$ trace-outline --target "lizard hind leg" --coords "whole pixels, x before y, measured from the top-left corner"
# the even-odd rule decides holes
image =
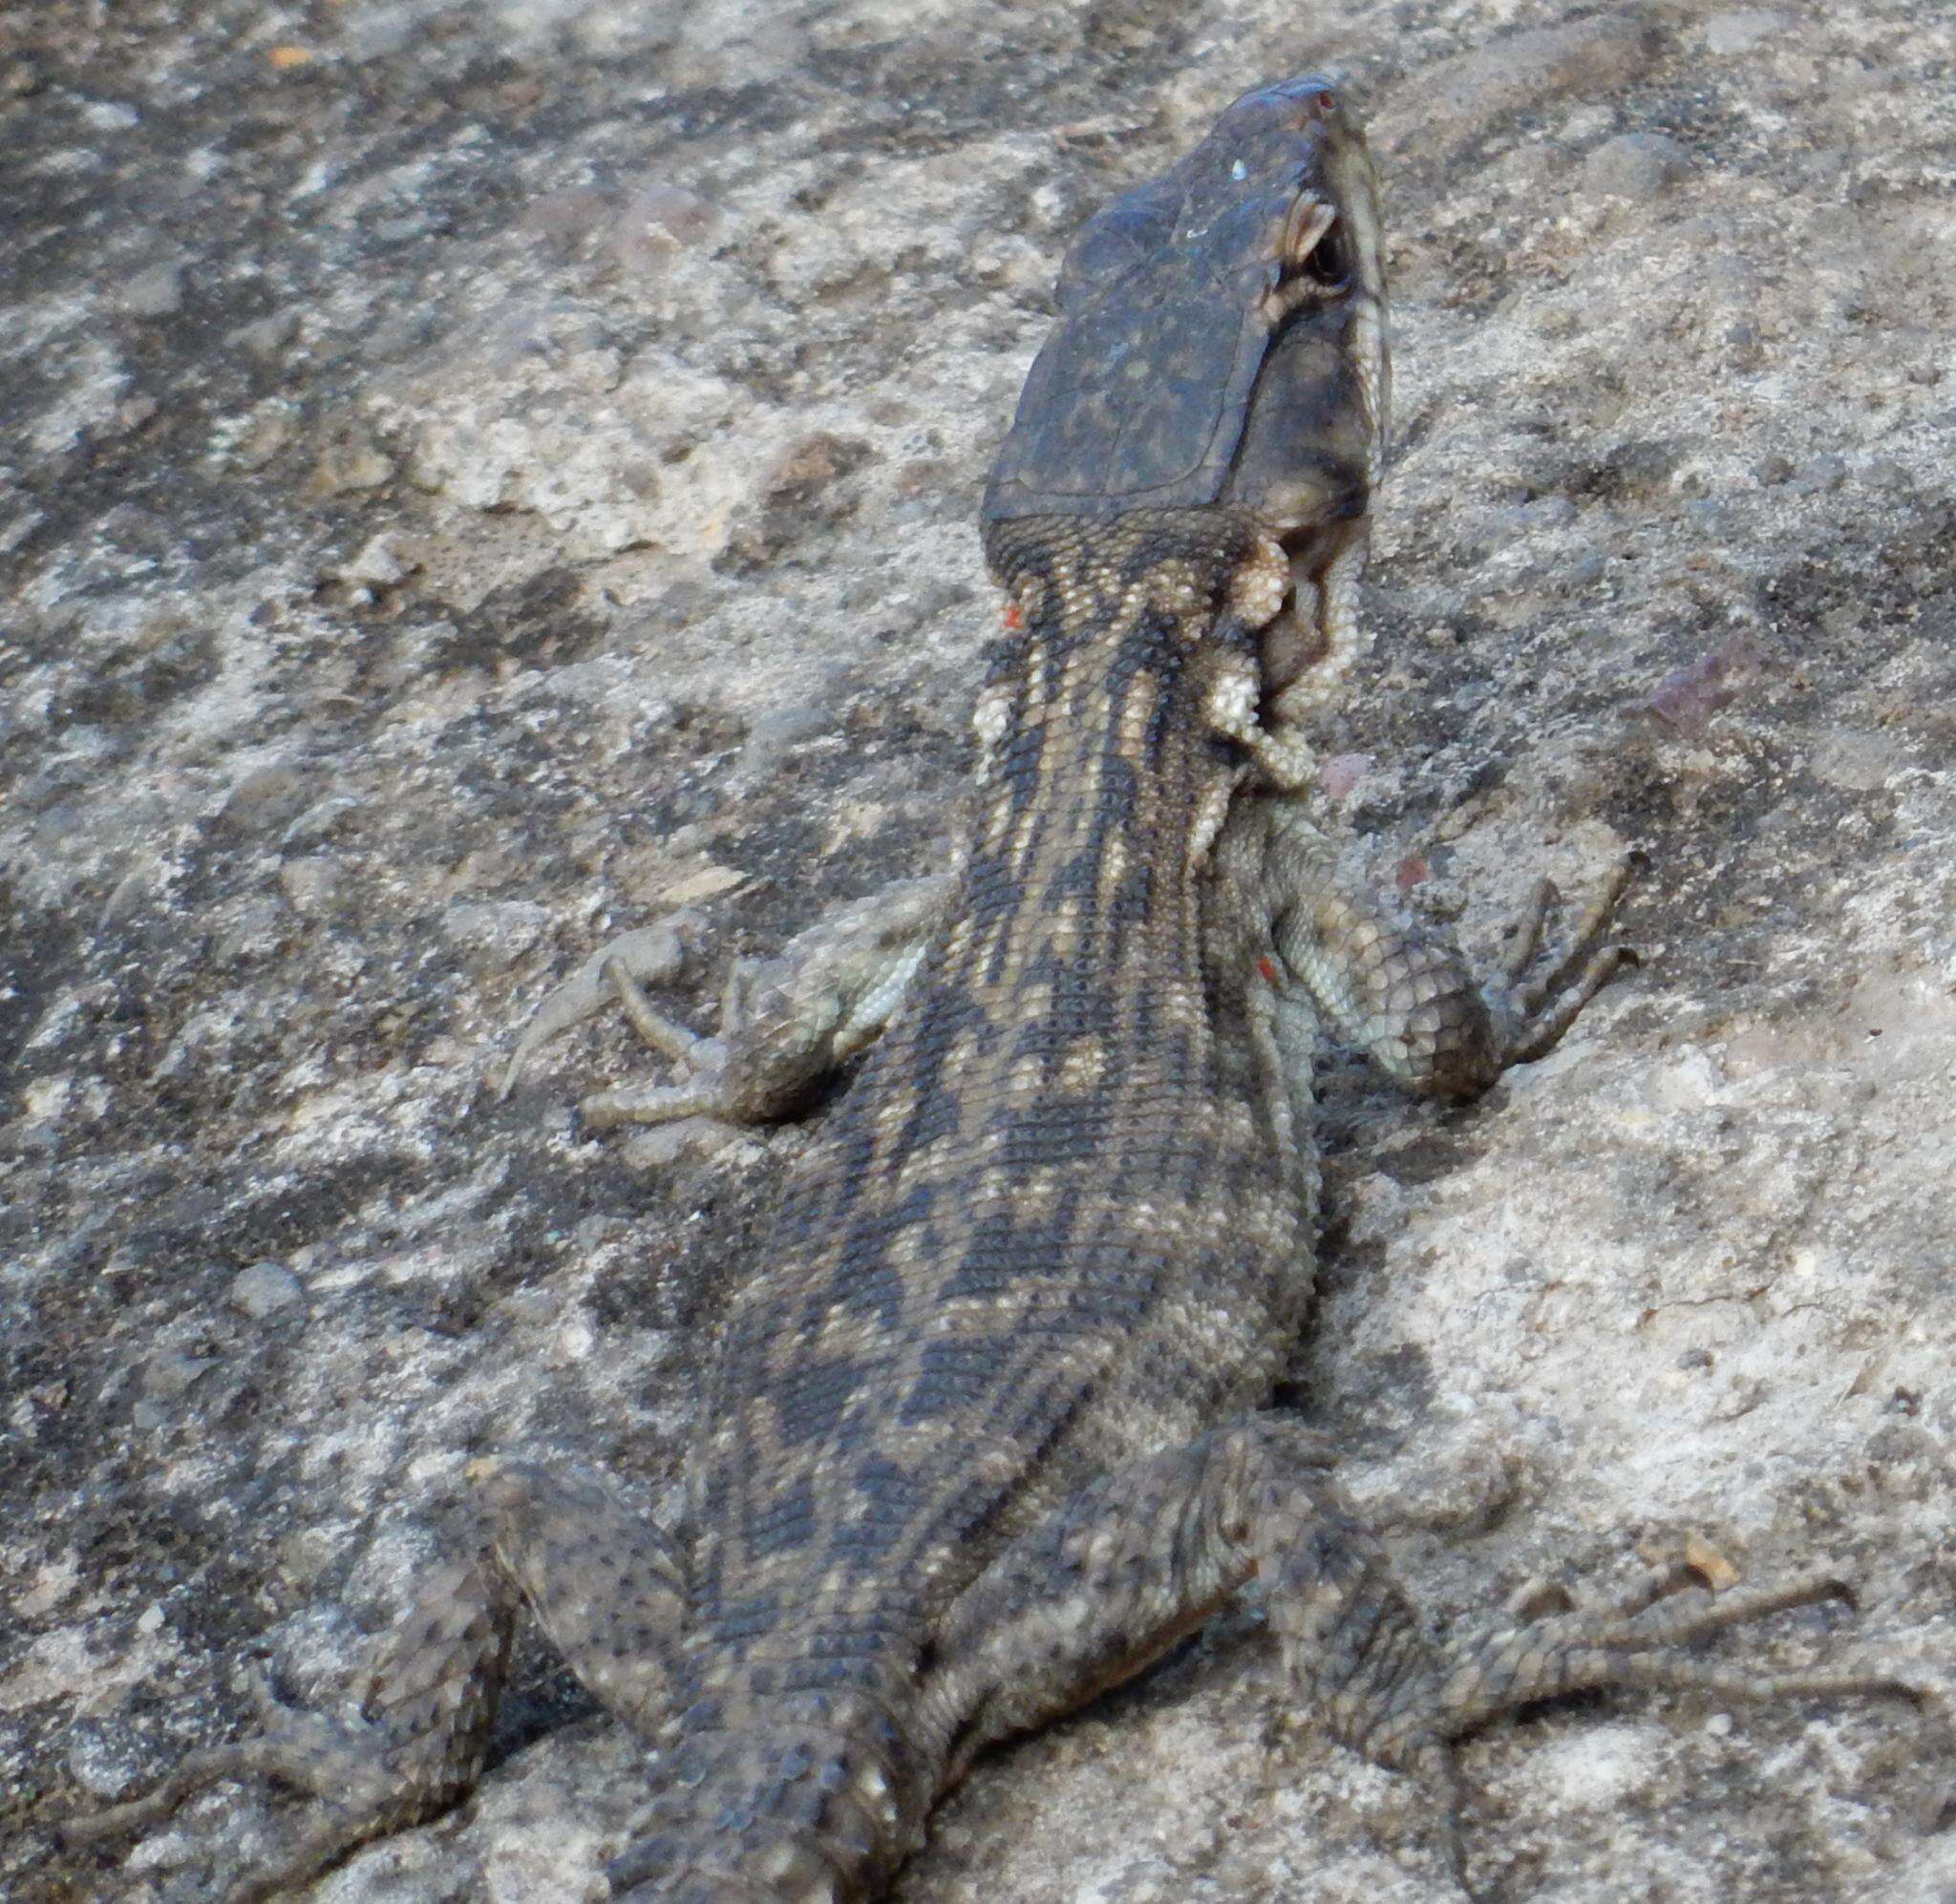
[[[1747,1700],[1917,1696],[1892,1674],[1764,1674],[1728,1670],[1681,1650],[1720,1633],[1842,1592],[1838,1581],[1820,1579],[1712,1595],[1690,1588],[1697,1576],[1678,1567],[1642,1579],[1602,1606],[1532,1616],[1524,1609],[1462,1641],[1436,1647],[1393,1576],[1381,1542],[1350,1507],[1331,1473],[1329,1443],[1291,1419],[1266,1413],[1206,1435],[1185,1448],[1147,1458],[1083,1490],[998,1556],[953,1606],[936,1650],[944,1663],[923,1688],[925,1708],[939,1727],[946,1785],[988,1744],[1069,1711],[1155,1659],[1253,1576],[1261,1576],[1287,1680],[1335,1739],[1379,1763],[1416,1774],[1436,1788],[1451,1862],[1462,1869],[1458,1789],[1452,1751],[1458,1737],[1509,1711],[1571,1691],[1679,1688]]]
[[[221,1893],[228,1904],[283,1894],[374,1840],[429,1821],[467,1797],[482,1767],[502,1690],[517,1607],[523,1600],[592,1696],[651,1742],[671,1713],[682,1592],[670,1542],[586,1470],[553,1471],[532,1462],[498,1459],[474,1462],[466,1472],[480,1500],[480,1537],[470,1551],[431,1570],[409,1612],[385,1634],[356,1689],[357,1712],[344,1721],[294,1710],[256,1684],[263,1728],[243,1740],[192,1754],[160,1786],[139,1798],[68,1820],[60,1833],[69,1844],[90,1846],[155,1830],[203,1788],[227,1781],[267,1781],[297,1788],[314,1801],[281,1848]]]
[[[430,1576],[414,1609],[385,1639],[368,1673],[356,1716],[342,1722],[287,1707],[258,1680],[252,1686],[262,1718],[259,1733],[190,1755],[159,1788],[139,1798],[69,1819],[59,1830],[64,1842],[80,1847],[140,1834],[165,1823],[194,1795],[221,1782],[262,1780],[292,1786],[318,1802],[270,1860],[243,1874],[223,1894],[228,1904],[269,1897],[307,1880],[372,1840],[429,1820],[455,1803],[472,1787],[486,1746],[509,1650],[515,1598],[484,1555],[442,1565]]]

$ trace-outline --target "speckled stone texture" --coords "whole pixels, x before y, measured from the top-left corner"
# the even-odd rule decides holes
[[[1861,1584],[1860,1615],[1788,1618],[1774,1661],[1888,1659],[1946,1688],[1956,1630],[1952,1524],[1956,981],[1956,516],[1946,478],[1956,410],[1956,22],[1937,0],[1766,7],[1452,4],[797,5],[20,0],[0,10],[0,1893],[32,1901],[108,1893],[115,1864],[53,1849],[51,1825],[245,1724],[250,1664],[329,1704],[409,1587],[465,1461],[514,1447],[575,1449],[667,1505],[713,1325],[800,1133],[588,1135],[571,1115],[579,1092],[648,1063],[606,1020],[554,1042],[505,1104],[494,1086],[524,1012],[610,933],[681,914],[678,1008],[704,1026],[720,970],[891,878],[934,869],[968,768],[966,721],[993,616],[973,519],[1070,229],[1111,192],[1167,162],[1244,87],[1328,60],[1362,87],[1388,191],[1399,423],[1368,596],[1377,649],[1315,736],[1352,857],[1486,955],[1541,868],[1580,895],[1627,843],[1653,857],[1626,918],[1648,964],[1597,1001],[1563,1047],[1464,1112],[1412,1108],[1352,1068],[1330,1078],[1328,1260],[1291,1395],[1333,1439],[1424,1604],[1468,1614],[1536,1576],[1612,1576],[1693,1534],[1748,1576],[1836,1565]],[[1078,1719],[980,1766],[901,1885],[905,1904],[1454,1896],[1425,1794],[1288,1724],[1252,1609]],[[1499,1728],[1465,1752],[1476,1873],[1502,1897],[1939,1901],[1956,1890],[1955,1748],[1909,1711],[1737,1710],[1618,1699]],[[318,1891],[332,1901],[575,1896],[619,1841],[643,1783],[632,1748],[536,1649],[483,1795],[457,1818],[367,1851]],[[136,1851],[133,1895],[191,1900],[273,1827],[262,1794],[224,1788]]]

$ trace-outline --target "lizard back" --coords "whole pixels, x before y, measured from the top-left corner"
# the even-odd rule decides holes
[[[987,688],[993,727],[955,891],[908,998],[783,1200],[762,1273],[733,1301],[694,1468],[696,1644],[753,1661],[856,1640],[868,1666],[881,1640],[900,1645],[1010,1534],[1112,1454],[1100,1400],[1117,1378],[1126,1443],[1186,1432],[1210,1397],[1187,1395],[1188,1357],[1148,1365],[1163,1297],[1201,1284],[1245,1340],[1216,1365],[1233,1370],[1294,1308],[1276,1294],[1302,1244],[1303,1209],[1280,1139],[1243,1083],[1244,1055],[1220,1047],[1231,1014],[1217,1011],[1198,836],[1241,774],[1234,748],[1206,728],[1198,707],[1218,652],[1248,639],[1217,612],[1236,550],[1212,517],[1129,518],[1119,536],[1049,538],[1044,601]]]

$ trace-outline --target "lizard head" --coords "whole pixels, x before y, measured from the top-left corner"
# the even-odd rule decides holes
[[[1385,455],[1390,375],[1376,178],[1361,129],[1329,78],[1310,74],[1249,93],[1226,109],[1202,143],[1162,176],[1116,199],[1084,226],[1070,247],[1058,284],[1059,321],[1029,374],[1014,422],[994,464],[982,513],[987,526],[1041,516],[1106,518],[1139,510],[1221,508],[1246,515],[1280,542],[1290,561],[1293,587],[1265,645],[1276,689],[1334,640],[1321,623],[1332,610],[1324,577],[1343,552],[1363,547],[1371,497]]]

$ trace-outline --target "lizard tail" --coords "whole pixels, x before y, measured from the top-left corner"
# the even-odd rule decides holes
[[[904,1761],[904,1744],[893,1722],[859,1692],[811,1693],[734,1724],[702,1724],[699,1706],[669,1758],[664,1788],[634,1822],[632,1842],[606,1868],[613,1897],[643,1904],[838,1904],[879,1893],[917,1835],[916,1808],[902,1802],[896,1766]]]

